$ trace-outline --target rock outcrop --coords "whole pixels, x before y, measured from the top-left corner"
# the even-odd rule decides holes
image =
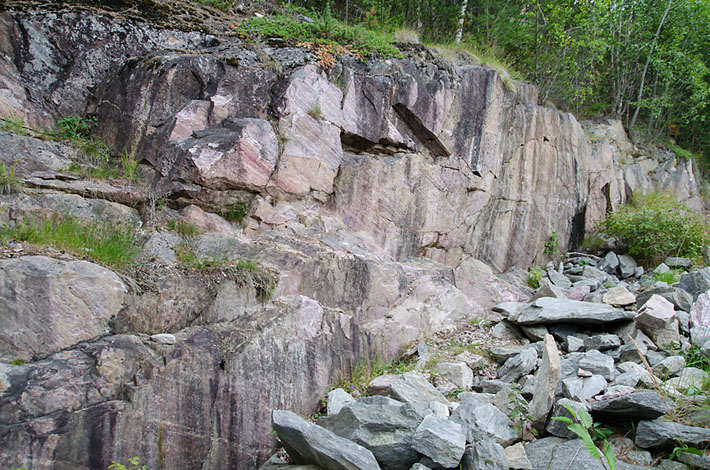
[[[421,338],[501,317],[489,308],[502,302],[511,322],[499,323],[495,336],[519,338],[516,321],[528,335],[586,347],[569,323],[624,322],[634,316],[627,304],[585,306],[563,325],[555,307],[581,306],[570,299],[542,299],[523,305],[531,295],[522,268],[548,261],[542,247],[553,233],[559,234],[561,250],[575,243],[610,209],[626,200],[631,189],[669,188],[690,202],[698,195],[689,164],[656,166],[648,182],[649,162],[632,157],[620,133],[591,141],[573,115],[539,105],[536,87],[520,83],[510,90],[495,70],[409,45],[404,58],[363,63],[345,55],[326,73],[307,49],[244,41],[232,35],[163,28],[135,16],[135,10],[104,13],[93,7],[61,5],[40,11],[10,1],[0,20],[0,117],[23,116],[25,128],[0,133],[0,162],[15,173],[22,190],[0,196],[0,222],[14,228],[49,217],[74,217],[81,221],[133,227],[140,254],[135,265],[114,272],[93,262],[91,248],[73,254],[19,240],[1,246],[0,276],[0,461],[11,467],[104,469],[113,461],[139,456],[150,468],[256,469],[273,453],[272,409],[309,414],[330,385],[365,361],[391,358]],[[463,426],[469,444],[485,435],[482,445],[463,448],[454,426],[432,419],[406,428],[418,441],[411,449],[447,465],[456,460],[504,459],[502,447],[516,440],[512,421],[489,402],[463,405],[450,422]],[[615,368],[587,353],[572,353],[558,366],[549,340],[547,347],[507,352],[509,383],[526,377],[543,357],[548,383],[535,386],[547,396],[535,405],[536,421],[542,424],[560,376],[585,363],[595,375],[564,388],[576,397],[604,387]],[[95,116],[95,134],[109,145],[112,166],[135,160],[140,163],[131,178],[96,179],[87,152],[47,132],[60,116]],[[430,409],[445,420],[450,402],[433,388],[411,392],[422,379],[408,376],[393,384],[393,396],[423,415]],[[569,279],[551,268],[549,290],[578,302],[612,276],[595,268],[575,266],[586,280]],[[470,387],[478,357],[472,355],[441,368],[454,389]],[[449,450],[444,457],[430,450],[440,444]],[[621,154],[631,159],[619,170]]]

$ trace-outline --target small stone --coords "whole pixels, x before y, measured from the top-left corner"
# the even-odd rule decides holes
[[[574,336],[568,336],[565,341],[566,348],[567,352],[574,352],[579,351],[584,349],[584,341]]]
[[[666,358],[652,367],[653,374],[661,378],[671,377],[677,374],[685,367],[686,361],[683,356],[678,355],[676,356],[671,356]]]
[[[526,337],[535,342],[543,340],[548,331],[546,327],[538,325],[538,326],[532,325],[534,326],[522,326],[521,324],[520,329]]]
[[[541,286],[530,299],[530,303],[531,302],[540,298],[544,297],[559,298],[563,299],[567,298],[563,290],[559,287],[553,284],[547,284]],[[520,309],[523,305],[517,304],[516,311]]]
[[[508,347],[494,347],[489,350],[489,353],[493,360],[499,364],[503,364],[509,359],[521,353],[524,347],[520,346],[510,346]]]
[[[603,334],[590,337],[584,340],[584,346],[587,351],[593,350],[604,351],[616,348],[620,346],[621,342],[620,338],[616,335],[610,334]]]
[[[689,258],[679,257],[669,257],[664,260],[664,264],[665,264],[670,268],[680,268],[687,269],[691,267],[693,263]]]
[[[513,445],[505,448],[505,453],[508,463],[508,468],[520,470],[532,470],[532,466],[528,458],[524,448],[523,444],[519,442],[519,443]]]
[[[471,389],[473,382],[473,372],[466,363],[462,362],[453,363],[443,362],[437,365],[438,373],[444,378],[450,381],[461,389],[467,390]]]
[[[485,357],[466,351],[454,357],[455,361],[464,362],[472,370],[476,370],[481,366],[485,365]]]
[[[155,334],[150,336],[151,340],[160,344],[170,345],[174,345],[177,340],[174,334],[160,333],[162,334]]]
[[[670,271],[670,267],[664,263],[660,263],[653,271],[653,274],[664,274]]]
[[[710,291],[709,291],[699,295],[696,302],[692,306],[690,312],[690,321],[693,327],[710,327]]]
[[[607,386],[607,381],[601,375],[593,375],[592,377],[586,378],[582,378],[578,377],[574,378],[569,378],[562,380],[562,386],[565,397],[571,399],[579,401],[584,401],[597,395],[603,391]]]
[[[629,292],[627,288],[622,286],[617,286],[610,289],[603,295],[602,300],[605,304],[616,306],[623,306],[630,305],[636,302],[636,296]]]
[[[596,350],[586,351],[584,356],[579,363],[579,367],[592,373],[602,375],[607,380],[613,380],[615,374],[614,359]]]

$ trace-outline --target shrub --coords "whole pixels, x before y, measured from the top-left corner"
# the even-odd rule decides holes
[[[58,121],[57,124],[59,136],[63,139],[68,140],[85,140],[90,138],[92,129],[96,124],[96,117],[86,120],[78,116],[69,116]]]
[[[530,268],[527,280],[528,285],[532,288],[536,289],[540,287],[540,281],[543,277],[545,273],[540,267],[536,266],[531,268]]]
[[[600,228],[603,234],[617,239],[633,257],[651,262],[662,260],[669,256],[681,256],[696,259],[701,256],[703,246],[710,241],[710,226],[704,218],[677,201],[672,195],[665,193],[651,193],[643,196],[634,196],[631,203],[607,215]]]

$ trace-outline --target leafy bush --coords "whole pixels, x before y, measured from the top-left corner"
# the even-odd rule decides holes
[[[122,268],[132,263],[139,251],[136,242],[136,232],[134,227],[128,225],[105,222],[84,222],[75,217],[53,217],[42,221],[33,221],[11,226],[5,226],[0,229],[0,240],[27,242],[42,246],[47,246],[66,251],[80,257],[86,257],[109,267]]]
[[[96,126],[96,118],[84,119],[78,116],[69,116],[58,121],[57,124],[59,136],[63,139],[68,140],[86,140],[90,138],[92,128]]]
[[[541,267],[536,266],[531,268],[530,268],[527,280],[528,285],[532,288],[536,289],[540,287],[540,281],[544,276],[544,272]]]
[[[668,256],[681,256],[691,258],[701,257],[703,246],[710,241],[710,226],[704,218],[677,201],[672,195],[665,193],[651,193],[644,196],[634,196],[631,204],[624,206],[613,212],[609,213],[601,225],[601,233],[617,239],[633,257],[653,262],[663,259]]]

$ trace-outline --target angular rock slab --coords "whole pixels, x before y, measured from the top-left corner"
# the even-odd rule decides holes
[[[538,357],[535,348],[527,348],[515,356],[507,360],[499,370],[498,375],[499,380],[510,383],[514,382],[535,369]]]
[[[464,436],[462,427],[458,423],[431,415],[427,415],[417,428],[412,438],[412,445],[417,451],[431,459],[438,464],[446,468],[456,467],[459,463],[466,447],[466,440]]]
[[[463,402],[452,414],[450,419],[455,422],[461,424],[465,433],[467,442],[472,443],[476,441],[487,440],[492,440],[501,445],[508,445],[513,443],[517,439],[517,435],[513,427],[513,423],[506,415],[493,405],[484,402],[477,398],[473,397]]]
[[[358,402],[347,405],[338,414],[318,420],[318,424],[339,436],[354,442],[370,450],[378,461],[383,470],[408,470],[411,465],[418,460],[418,455],[412,446],[412,437],[421,422],[421,418],[411,406],[386,397],[378,396],[360,398]]]
[[[404,403],[410,404],[419,414],[423,416],[429,407],[431,401],[436,401],[448,405],[448,400],[439,392],[434,387],[422,374],[413,371],[401,375],[397,380],[393,382],[390,388],[390,393],[391,397]]]
[[[117,315],[123,306],[126,290],[125,285],[115,273],[96,264],[84,261],[64,261],[42,256],[28,256],[0,261],[0,361],[10,362],[14,360],[30,361],[34,356],[43,357],[60,350],[103,335],[107,332],[110,320]]]
[[[506,470],[510,467],[505,450],[500,444],[490,440],[478,441],[467,447],[461,462],[460,469],[481,470]]]
[[[595,401],[591,402],[591,413],[597,418],[601,420],[610,420],[614,422],[617,420],[652,420],[660,417],[675,408],[673,401],[668,398],[664,400],[654,391],[648,391],[629,394],[607,400]],[[667,410],[666,403],[670,409],[671,410]]]
[[[529,406],[528,413],[533,425],[538,429],[542,429],[548,414],[554,403],[555,395],[561,379],[561,364],[560,355],[553,337],[549,334],[545,336],[542,360],[542,364],[536,376],[536,381],[534,394]]]
[[[327,470],[379,470],[380,467],[372,453],[367,449],[353,442],[338,436],[326,429],[306,421],[294,413],[283,410],[273,410],[272,415],[272,425],[287,452],[294,462],[298,464],[315,464]]]
[[[659,295],[653,294],[639,310],[635,317],[636,322],[645,327],[652,329],[662,329],[668,326],[675,316],[674,305],[663,297]]]
[[[638,423],[635,442],[639,447],[646,448],[673,448],[680,442],[692,447],[702,447],[710,444],[710,429],[684,425],[669,421],[649,421],[643,420]]]
[[[567,440],[554,437],[547,437],[525,446],[525,450],[534,470],[565,470],[569,469],[580,470],[606,470],[602,466],[599,461],[590,456],[585,447],[581,439]]]
[[[549,298],[539,298],[527,307],[522,309],[508,319],[512,322],[523,325],[555,323],[589,323],[594,324],[627,320],[631,320],[634,316],[633,312],[618,309],[609,305],[563,299]]]
[[[330,416],[338,414],[342,409],[344,407],[349,404],[355,403],[355,399],[351,395],[341,388],[338,388],[331,391],[327,394],[327,415]]]

